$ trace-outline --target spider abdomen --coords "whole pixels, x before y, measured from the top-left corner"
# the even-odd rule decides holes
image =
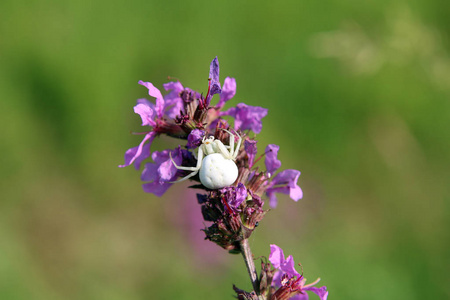
[[[221,153],[213,153],[205,156],[202,162],[202,166],[199,173],[200,180],[202,184],[206,187],[210,189],[217,189],[229,186],[234,183],[238,176],[238,169],[236,165],[233,160],[225,158]]]

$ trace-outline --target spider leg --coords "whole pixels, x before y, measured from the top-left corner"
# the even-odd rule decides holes
[[[198,170],[195,170],[195,171],[188,175],[178,180],[170,182],[171,183],[176,183],[184,181],[190,178],[191,177],[195,176],[198,172]]]
[[[216,145],[221,154],[227,159],[232,159],[232,155],[231,155],[229,150],[227,150],[226,146],[219,140],[215,140],[214,142]]]
[[[198,171],[199,168],[195,167],[190,167],[178,166],[175,162],[172,157],[171,152],[169,152],[169,156],[172,162],[175,167],[176,168],[180,170],[193,171]],[[197,163],[198,165],[198,162]]]
[[[242,137],[236,132],[237,137],[238,135],[238,140],[237,145],[235,149],[236,151],[233,156],[233,159],[237,159],[236,158],[239,152],[240,146],[241,148]]]
[[[197,174],[201,167],[203,156],[203,152],[201,146],[200,148],[199,146],[197,163],[196,167],[184,167],[176,165],[171,155],[171,152],[169,152],[169,155],[172,162],[177,169],[189,171],[193,171],[192,173],[178,180],[169,183],[175,183],[184,181],[196,175]]]
[[[229,135],[229,146],[225,146],[225,148],[229,149],[229,155],[230,157],[234,157],[234,150],[235,152],[234,145],[234,137],[235,135],[229,131],[223,128],[219,128],[219,129],[224,131],[228,133]]]

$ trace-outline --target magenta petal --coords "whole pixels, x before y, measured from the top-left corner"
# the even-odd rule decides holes
[[[295,270],[295,264],[292,255],[290,255],[286,260],[282,249],[276,245],[272,244],[270,246],[271,250],[270,257],[269,255],[269,260],[273,265],[274,267],[291,276],[297,276],[301,275]]]
[[[303,198],[303,193],[301,188],[297,185],[295,187],[290,189],[289,194],[289,196],[292,200],[297,201]]]
[[[318,295],[320,298],[320,300],[327,300],[328,292],[326,286],[323,286],[319,288],[315,287],[306,287],[302,290],[307,291],[311,291]]]
[[[301,173],[297,170],[292,169],[288,169],[282,171],[277,174],[273,180],[274,185],[275,184],[287,184],[291,187],[293,188],[296,184]]]
[[[176,82],[170,82],[163,84],[164,89],[167,91],[172,90],[174,93],[179,94],[182,90],[183,92],[184,88],[182,84],[178,81],[174,81]]]
[[[135,166],[136,170],[140,168],[140,164],[142,161],[150,156],[150,147],[151,143],[155,137],[157,135],[153,132],[149,132],[151,133],[146,134],[139,146],[132,148],[126,151],[125,156],[125,164],[123,165],[119,165],[119,167],[125,167],[130,165],[134,162],[136,162]],[[149,142],[148,146],[143,145],[148,141],[150,141]]]
[[[216,56],[212,61],[210,65],[210,71],[209,75],[210,83],[210,87],[209,96],[211,96],[218,93],[221,93],[221,88],[219,80],[219,64],[218,59]]]
[[[158,165],[154,163],[146,163],[144,167],[144,169],[141,175],[141,180],[144,181],[153,181],[157,180],[157,177],[159,165]]]
[[[276,208],[277,204],[277,198],[275,192],[277,192],[273,189],[268,189],[266,192],[267,197],[268,195],[269,201],[269,206],[272,208]]]
[[[222,108],[228,100],[229,100],[235,96],[236,92],[236,80],[233,78],[227,77],[224,82],[220,96],[220,99],[216,107],[218,108]]]
[[[162,118],[164,114],[164,99],[160,91],[160,90],[155,87],[154,87],[152,83],[148,82],[139,81],[139,84],[145,86],[149,91],[149,95],[155,98],[156,98],[156,104],[155,108],[157,116],[160,118]]]
[[[244,142],[244,148],[247,154],[249,162],[249,168],[251,169],[253,166],[254,159],[257,153],[257,147],[256,145],[257,141],[255,140],[247,140],[247,138]]]
[[[124,167],[129,166],[132,162],[133,159],[136,155],[137,149],[138,151],[139,146],[138,146],[131,148],[126,151],[124,156],[125,164],[121,165],[118,166],[120,167]]]
[[[209,79],[213,80],[214,81],[219,81],[219,62],[217,56],[211,61],[210,68]]]
[[[294,295],[294,296],[289,299],[291,300],[309,300],[309,297],[307,293],[306,292],[302,294],[300,294]]]
[[[167,190],[172,184],[167,182],[161,183],[158,181],[153,181],[155,182],[146,183],[142,185],[144,191],[148,193],[151,193],[159,197],[161,197]]]
[[[282,249],[278,246],[274,244],[271,244],[270,246],[271,252],[269,256],[269,260],[275,268],[279,269],[281,265],[284,264],[284,254]]]
[[[184,89],[184,88],[181,83],[177,81],[178,82],[170,82],[163,85],[165,90],[170,90],[172,91],[168,94],[164,96],[165,106],[165,113],[169,118],[173,119],[177,116],[181,114],[179,113],[184,110],[184,105],[183,101],[180,96],[180,91],[181,93]]]
[[[142,162],[143,161],[149,157],[151,155],[150,150],[151,145],[151,141],[148,143],[144,144],[144,145],[142,148],[142,154],[134,160],[134,166],[136,170],[139,170]]]
[[[269,204],[271,208],[275,208],[277,205],[277,198],[275,194],[278,193],[289,195],[290,195],[291,189],[289,186],[285,185],[286,186],[280,186],[269,188],[266,191],[266,193],[269,198]],[[292,199],[296,201],[299,199]]]
[[[280,266],[280,270],[286,273],[291,276],[300,276],[300,275],[295,269],[295,264],[292,255],[291,255],[285,260],[284,264]]]
[[[131,159],[130,164],[134,162],[137,158],[140,158],[142,160],[146,158],[150,156],[150,153],[144,153],[143,151],[145,142],[150,141],[150,144],[156,135],[153,131],[145,135],[144,139],[142,141],[139,145],[133,158]],[[142,158],[141,155],[145,157],[145,158]]]
[[[175,119],[176,117],[181,115],[181,114],[184,110],[184,105],[180,97],[179,101],[173,101],[172,103],[166,102],[166,108],[165,113],[167,117],[171,119]]]
[[[205,131],[203,130],[197,129],[193,129],[188,136],[188,139],[186,147],[189,149],[193,149],[196,148],[202,144],[203,137],[205,136]]]
[[[279,193],[288,194],[293,201],[297,201],[303,197],[303,194],[301,189],[297,184],[298,179],[301,173],[297,170],[289,169],[281,172],[276,175],[272,180],[270,184],[275,187],[271,187],[266,190],[267,195],[269,196],[275,192]]]
[[[182,161],[181,150],[179,148],[172,150],[165,150],[160,152],[156,151],[152,154],[152,158],[155,162],[153,164],[157,166],[157,176],[155,180],[162,182],[167,181],[173,181],[176,177],[177,170],[170,158],[169,153],[170,151],[173,159],[177,165],[180,165]]]
[[[266,147],[265,154],[266,152],[265,160],[265,164],[267,172],[268,172],[269,176],[276,172],[280,167],[281,165],[281,161],[277,159],[277,155],[279,150],[279,146],[274,144],[270,144]]]
[[[157,124],[154,120],[156,116],[155,112],[153,110],[150,106],[143,104],[137,104],[134,108],[134,112],[140,115],[140,116],[142,120],[142,126],[153,126],[153,127]]]
[[[170,159],[170,158],[161,164],[158,170],[159,175],[160,179],[160,182],[164,182],[173,180],[175,177],[178,170],[175,167],[173,163]],[[178,165],[180,164],[181,160],[182,159],[178,159],[178,163],[176,157],[172,157]],[[180,158],[179,155],[178,158]]]
[[[238,208],[241,204],[241,203],[245,201],[247,197],[247,190],[244,184],[240,183],[239,182],[235,189],[236,195],[234,203],[230,203],[234,208]]]
[[[182,162],[182,151],[180,147],[176,149],[172,150],[165,150],[160,152],[156,151],[152,154],[153,163],[147,163],[142,173],[141,178],[144,181],[151,181],[151,182],[143,184],[143,188],[145,192],[152,193],[158,196],[162,196],[168,188],[172,185],[172,181],[174,181],[177,177],[178,168],[176,169],[169,155],[171,152],[172,157],[176,164],[180,165]]]
[[[262,118],[266,116],[268,110],[261,107],[249,106],[243,103],[239,103],[236,107],[233,107],[224,112],[220,113],[221,116],[228,115],[234,117],[235,121],[234,126],[236,130],[251,130],[256,133],[260,132],[262,128]]]

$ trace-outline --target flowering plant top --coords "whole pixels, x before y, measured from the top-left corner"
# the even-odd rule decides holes
[[[177,179],[190,175],[187,169],[176,168],[180,166],[194,168],[198,162],[193,151],[201,147],[207,137],[212,137],[226,147],[230,147],[229,141],[239,137],[243,138],[242,148],[234,149],[236,156],[233,160],[238,168],[238,175],[235,181],[221,188],[230,187],[236,187],[240,182],[249,189],[248,193],[259,201],[264,193],[269,197],[271,207],[275,207],[277,203],[276,193],[288,194],[292,199],[296,201],[302,198],[302,189],[296,184],[301,173],[296,170],[284,170],[273,176],[282,164],[276,157],[280,146],[274,145],[267,145],[265,152],[266,156],[265,160],[266,172],[261,172],[253,167],[257,153],[256,140],[250,137],[250,132],[260,133],[262,126],[262,120],[267,114],[267,109],[240,103],[222,112],[224,105],[236,95],[236,79],[226,77],[222,88],[219,79],[219,63],[217,57],[211,62],[206,96],[183,86],[179,81],[167,83],[163,85],[168,94],[163,96],[159,89],[149,82],[139,81],[139,84],[147,88],[150,96],[155,99],[154,103],[145,99],[138,99],[133,111],[142,118],[142,126],[149,129],[143,133],[144,137],[138,146],[128,149],[125,154],[125,163],[119,167],[124,167],[133,164],[136,169],[140,169],[142,162],[151,157],[154,162],[147,162],[144,167],[141,178],[144,182],[143,190],[161,197]],[[151,152],[151,146],[155,138],[162,134],[177,138],[186,140],[186,144],[175,149],[169,149],[159,152]],[[196,174],[188,178],[203,184],[199,188],[208,189]],[[216,105],[212,105],[212,97],[217,94],[220,96]],[[234,119],[234,126],[230,126],[224,117]]]
[[[250,294],[235,287],[238,299],[279,300],[305,295],[304,291],[312,291],[318,294],[322,300],[326,299],[326,287],[317,288],[304,284],[304,278],[294,270],[292,256],[285,260],[281,249],[272,244],[271,263],[262,263],[260,279],[256,273],[248,239],[268,211],[263,209],[264,199],[268,197],[270,207],[274,208],[277,204],[277,194],[286,194],[296,202],[303,197],[302,191],[297,182],[301,171],[290,169],[279,171],[282,162],[278,159],[279,146],[272,144],[266,145],[264,153],[258,157],[257,141],[254,136],[262,131],[262,119],[267,115],[268,109],[242,103],[223,111],[224,105],[236,95],[236,79],[227,76],[221,86],[219,75],[219,63],[217,57],[211,61],[206,95],[185,87],[178,80],[162,85],[168,93],[164,95],[150,82],[138,81],[147,89],[152,101],[145,99],[138,99],[133,111],[139,115],[146,130],[141,133],[144,137],[138,146],[128,149],[125,154],[125,163],[119,167],[133,165],[138,171],[145,161],[141,176],[144,191],[161,197],[174,183],[189,180],[195,181],[193,187],[203,190],[207,193],[197,194],[204,220],[211,224],[203,229],[206,238],[232,253],[239,253],[243,255],[254,290]],[[184,142],[175,148],[151,152],[151,146],[157,136],[164,135],[175,138]],[[264,157],[265,171],[255,165]],[[213,98],[215,94],[218,99],[216,104]],[[229,124],[233,120],[233,125]]]

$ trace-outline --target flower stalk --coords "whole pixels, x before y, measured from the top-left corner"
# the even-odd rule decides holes
[[[304,195],[297,183],[301,172],[293,169],[280,170],[281,162],[278,158],[279,146],[271,144],[267,145],[263,155],[255,160],[258,150],[256,136],[262,129],[262,119],[267,115],[268,109],[239,103],[225,111],[221,110],[227,102],[236,95],[236,80],[227,76],[222,87],[219,78],[219,63],[217,57],[211,62],[206,97],[202,94],[183,86],[178,80],[164,84],[164,89],[170,93],[163,96],[160,90],[149,82],[139,81],[139,84],[148,89],[148,93],[155,101],[139,99],[133,111],[142,118],[142,126],[146,127],[143,139],[138,146],[128,149],[125,154],[123,167],[133,165],[137,170],[141,169],[141,164],[145,162],[141,177],[143,190],[161,197],[174,183],[190,179],[196,183],[190,187],[204,191],[196,196],[205,222],[205,239],[214,243],[231,253],[242,254],[254,291],[248,292],[233,286],[239,300],[308,300],[307,291],[317,294],[321,300],[326,300],[328,293],[325,286],[319,288],[314,286],[317,281],[305,286],[306,278],[295,270],[292,256],[285,258],[282,249],[272,244],[268,263],[267,258],[261,258],[261,269],[259,278],[249,244],[249,238],[269,211],[263,208],[265,199],[269,200],[270,208],[277,207],[277,195],[284,194],[296,202]],[[161,151],[151,151],[151,146],[155,139],[162,134],[180,140],[186,140],[186,144]],[[256,165],[259,161],[264,156],[265,169]],[[211,105],[214,95],[219,95],[219,100],[215,105]],[[229,124],[234,118],[234,125]],[[153,162],[146,162],[150,157]]]
[[[260,291],[260,287],[256,269],[255,266],[252,253],[249,244],[248,239],[244,239],[240,241],[240,250],[247,268],[248,273],[254,290],[259,299],[265,299],[261,296]]]

